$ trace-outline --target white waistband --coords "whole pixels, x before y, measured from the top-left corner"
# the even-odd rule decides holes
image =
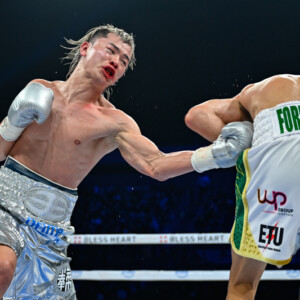
[[[256,116],[254,120],[254,132],[252,146],[253,147],[257,146],[262,143],[270,141],[274,139],[282,136],[286,136],[294,134],[300,134],[300,101],[291,101],[282,103],[274,107],[260,111]]]

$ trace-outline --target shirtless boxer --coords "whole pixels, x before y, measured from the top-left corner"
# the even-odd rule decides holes
[[[152,142],[143,136],[134,120],[123,112],[117,109],[103,96],[103,92],[123,76],[128,67],[134,64],[134,44],[133,37],[120,29],[107,25],[92,29],[79,41],[68,40],[73,47],[67,57],[72,59],[69,78],[65,81],[50,82],[38,79],[28,84],[14,100],[4,121],[0,127],[0,159],[7,159],[0,172],[0,297],[4,294],[4,299],[76,299],[69,263],[70,259],[66,255],[68,243],[67,236],[75,231],[70,224],[70,218],[77,199],[77,186],[103,156],[118,148],[126,161],[138,171],[159,180],[163,180],[193,171],[191,156],[195,168],[205,170],[213,168],[234,166],[239,152],[250,146],[252,137],[252,124],[245,122],[232,123],[224,127],[218,142],[197,152],[185,151],[167,154],[162,153]]]
[[[224,125],[234,121],[253,120],[254,128],[253,143],[251,149],[245,150],[240,156],[237,163],[236,194],[236,211],[235,222],[231,233],[232,261],[227,298],[228,300],[241,299],[254,299],[259,281],[268,263],[280,266],[289,263],[293,254],[297,233],[300,229],[299,173],[300,167],[300,120],[299,116],[300,108],[300,76],[288,75],[278,75],[247,86],[236,96],[230,99],[211,100],[190,109],[185,119],[187,126],[212,142],[217,137]]]

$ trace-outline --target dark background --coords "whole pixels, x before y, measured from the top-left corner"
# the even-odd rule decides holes
[[[142,132],[166,152],[182,149],[193,149],[208,143],[184,126],[184,117],[189,108],[208,99],[232,97],[246,85],[272,75],[283,73],[298,74],[300,69],[299,57],[300,51],[299,1],[263,0],[259,1],[157,0],[150,1],[134,0],[87,1],[69,0],[39,0],[8,1],[0,0],[0,35],[1,39],[0,56],[1,61],[0,76],[1,105],[0,112],[1,119],[5,116],[11,102],[18,92],[32,79],[64,80],[68,67],[60,62],[59,58],[64,56],[64,50],[58,45],[65,45],[64,37],[78,39],[92,27],[109,23],[135,34],[137,46],[136,50],[137,64],[133,72],[129,70],[116,86],[111,99],[112,103],[133,117],[140,126]],[[190,174],[161,183],[140,175],[125,164],[118,153],[114,152],[99,163],[79,188],[80,198],[72,220],[78,233],[229,232],[234,217],[234,170],[224,170],[212,171],[205,174]],[[219,246],[71,246],[69,252],[73,258],[72,269],[182,269],[228,269],[230,265],[229,245]],[[226,283],[178,282],[161,283],[149,282],[136,283],[112,282],[76,282],[78,299],[224,299],[226,294]],[[299,282],[261,282],[256,299],[298,299]],[[284,268],[299,268],[299,259],[296,255],[291,264]]]

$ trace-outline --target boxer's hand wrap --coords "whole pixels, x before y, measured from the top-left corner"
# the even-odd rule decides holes
[[[215,142],[211,145],[207,147],[200,148],[194,152],[191,161],[194,169],[198,172],[203,172],[211,169],[220,168],[226,168],[234,166],[239,155],[242,151],[250,147],[252,142],[253,132],[253,126],[251,122],[246,121],[244,122],[233,122],[226,125],[223,128],[220,135]]]
[[[0,134],[5,140],[12,141],[16,140],[21,134],[24,129],[35,120],[39,124],[43,123],[47,119],[50,114],[54,97],[54,93],[50,88],[46,88],[44,85],[37,83],[31,83],[25,87],[16,97],[9,108],[8,115],[3,122],[0,127]]]

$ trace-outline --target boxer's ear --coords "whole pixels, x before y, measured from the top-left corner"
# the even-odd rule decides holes
[[[86,56],[90,45],[90,43],[86,41],[87,42],[82,43],[82,45],[80,47],[80,52],[81,56]]]

